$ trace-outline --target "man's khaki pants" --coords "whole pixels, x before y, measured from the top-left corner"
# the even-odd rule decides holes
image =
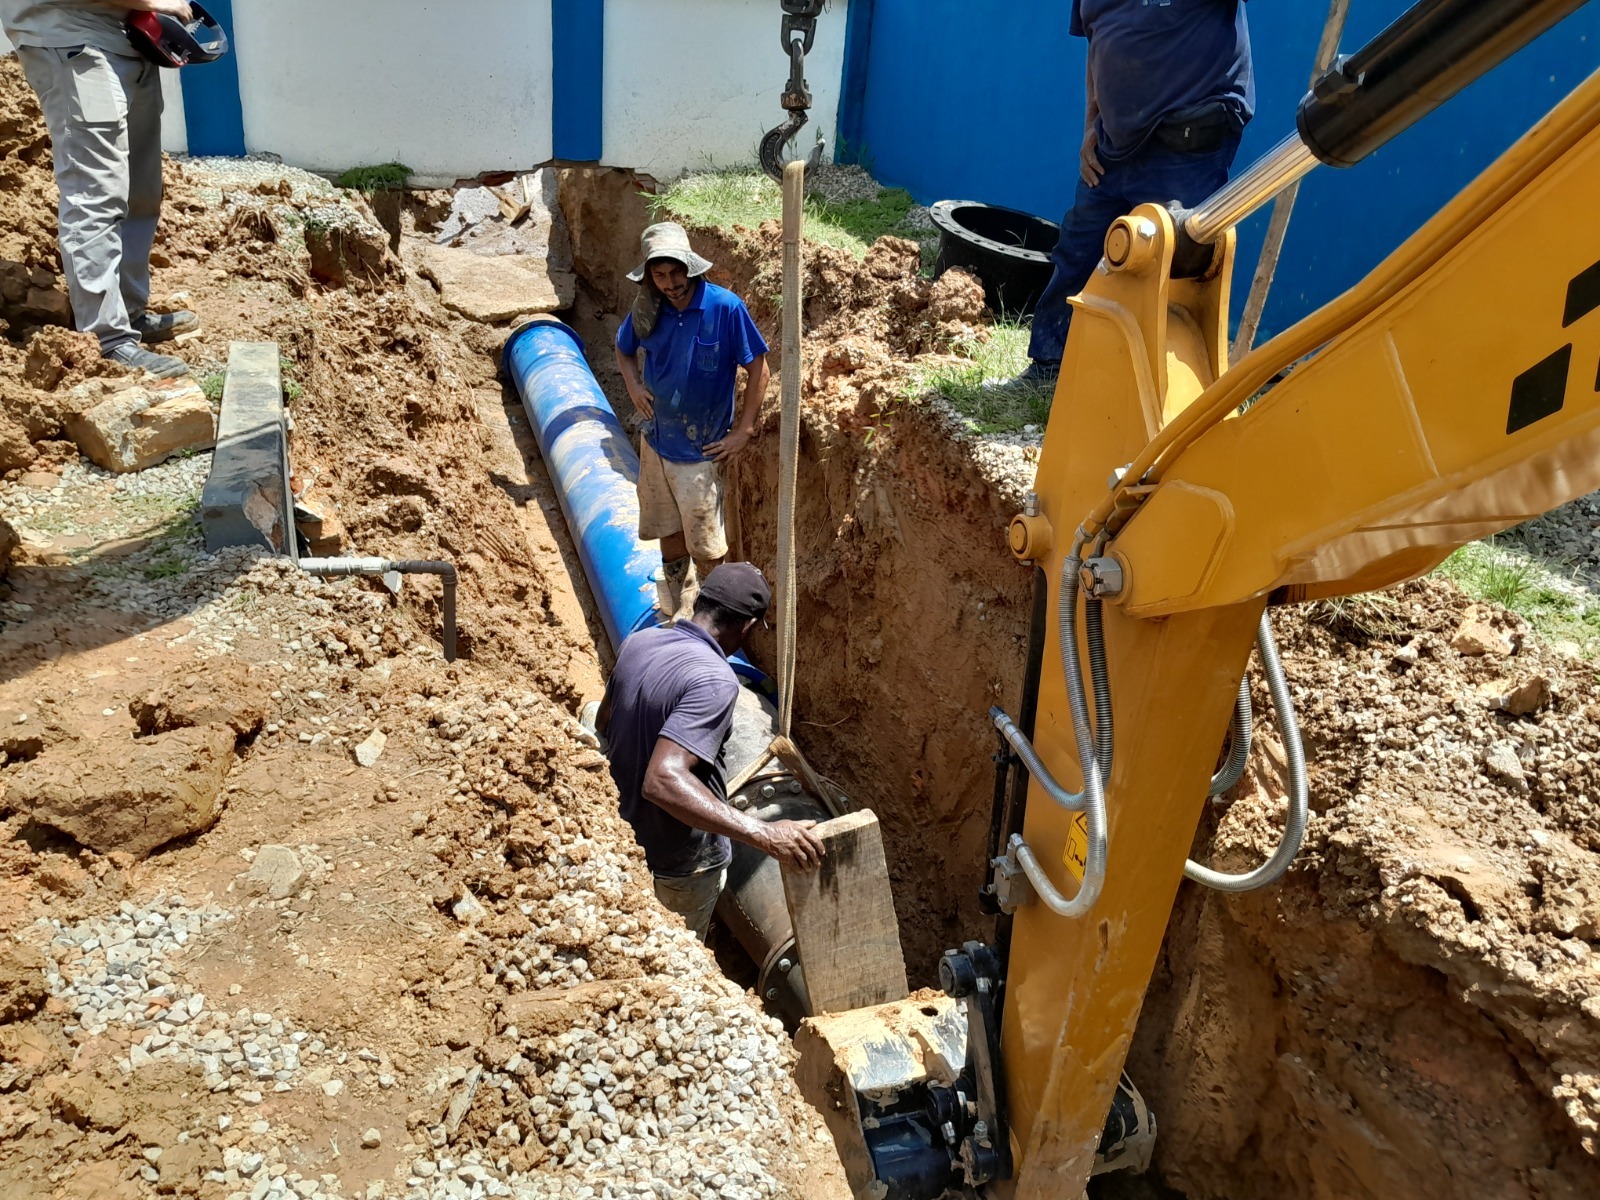
[[[163,104],[158,67],[142,59],[111,54],[92,47],[53,49],[22,47],[17,50],[26,78],[38,95],[51,136],[54,170],[60,193],[59,242],[77,329],[97,335],[103,353],[139,340],[134,322],[145,313],[150,291],[150,255],[162,203],[161,117]]]
[[[653,877],[655,894],[664,907],[682,916],[690,931],[704,943],[717,901],[726,883],[728,868],[722,867],[679,877],[657,875]]]

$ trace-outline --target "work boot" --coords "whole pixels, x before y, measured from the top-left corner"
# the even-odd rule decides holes
[[[679,559],[664,563],[661,578],[657,581],[658,606],[662,614],[670,621],[675,620],[680,606],[681,599],[692,565],[692,560],[688,555]]]
[[[178,358],[154,353],[134,343],[128,343],[116,347],[102,356],[106,359],[134,370],[140,370],[162,379],[176,379],[191,374],[190,365]]]
[[[155,313],[147,312],[134,319],[132,323],[143,344],[153,344],[168,341],[175,337],[198,329],[200,323],[196,314],[185,309],[169,313]]]
[[[1048,398],[1053,396],[1059,377],[1059,363],[1048,363],[1033,361],[1023,372],[1009,380],[987,380],[982,385],[987,392],[1023,395],[1041,395]]]

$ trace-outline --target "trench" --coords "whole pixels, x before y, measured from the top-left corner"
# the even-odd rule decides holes
[[[1021,497],[1000,492],[934,428],[912,422],[880,441],[815,421],[803,419],[796,521],[800,589],[795,738],[818,770],[879,815],[910,986],[937,987],[940,954],[968,939],[993,939],[993,922],[979,907],[994,778],[991,703],[1014,707],[1020,698],[1032,597],[1032,576],[1005,550],[1004,531]],[[566,173],[561,194],[579,280],[576,302],[558,316],[580,335],[595,379],[632,433],[631,410],[609,347],[631,297],[620,277],[634,265],[639,234],[651,218],[630,173],[583,170]],[[743,456],[728,474],[730,558],[755,562],[772,576],[777,535],[776,390],[782,355],[771,330],[773,381],[756,450]],[[746,987],[757,983],[757,967],[719,924],[710,941],[723,972]],[[1153,1200],[1174,1195],[1152,1179],[1115,1175],[1095,1180],[1095,1197]],[[606,645],[569,535],[562,533],[565,560],[597,646]],[[520,450],[549,485],[510,383],[505,400]],[[745,295],[754,283],[743,255],[734,252],[710,278]],[[776,659],[775,634],[758,632],[750,657],[759,664]]]
[[[1523,1195],[1575,1200],[1600,1180],[1593,1147],[1549,1099],[1560,1084],[1559,1017],[1531,1019],[1517,1001],[1472,998],[1462,967],[1438,941],[1420,941],[1372,904],[1386,847],[1369,834],[1340,848],[1321,847],[1275,889],[1236,898],[1183,888],[1145,1002],[1128,1066],[1160,1122],[1155,1166],[1146,1177],[1100,1176],[1093,1196],[1257,1200],[1295,1190],[1328,1197]],[[871,380],[875,352],[849,331],[852,306],[862,303],[855,276],[830,261],[827,287],[808,290],[806,387],[796,508],[799,630],[795,736],[812,763],[880,817],[910,984],[936,987],[939,954],[969,939],[992,939],[992,920],[979,909],[994,779],[991,704],[1016,712],[1022,692],[1033,578],[1008,552],[1004,533],[1026,486],[997,476],[933,410],[887,403],[866,384],[859,404],[824,401],[837,373]],[[620,414],[629,411],[609,346],[631,298],[622,282],[650,216],[637,176],[616,170],[567,171],[560,197],[573,242],[578,298],[561,316],[582,336],[595,377]],[[772,569],[776,542],[778,338],[772,335],[774,381],[755,444],[728,474],[730,555]],[[764,331],[777,332],[770,237],[692,228],[696,248],[716,263],[710,278],[745,296]],[[1312,789],[1322,815],[1348,803],[1379,769],[1349,766],[1361,743],[1323,704],[1302,717],[1316,769]],[[1278,632],[1297,688],[1321,688],[1326,661],[1372,658],[1367,632],[1324,628],[1293,615]],[[1485,1151],[1464,1093],[1512,1115],[1520,1145]],[[1460,601],[1426,588],[1409,594],[1429,621],[1460,610]],[[1246,780],[1270,808],[1270,736]],[[713,938],[724,971],[748,987],[753,968]],[[1194,853],[1208,856],[1220,819],[1207,818]],[[752,647],[757,663],[776,658],[770,632]],[[575,596],[586,587],[569,551]],[[1447,880],[1439,892],[1469,892],[1470,885]],[[870,257],[860,276],[884,273]]]

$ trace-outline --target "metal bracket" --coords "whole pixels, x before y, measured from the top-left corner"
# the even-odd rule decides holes
[[[992,861],[992,871],[989,891],[999,912],[1009,915],[1037,901],[1037,893],[1028,879],[1025,872],[1008,846],[1007,854]]]
[[[1001,1058],[999,993],[1002,985],[1002,966],[992,947],[975,941],[965,943],[960,951],[947,951],[940,963],[940,984],[949,996],[963,1000],[968,1023],[966,1079],[970,1079],[976,1097],[963,1106],[970,1121],[959,1143],[959,1164],[966,1186],[973,1188],[1012,1176],[1010,1142],[1004,1109],[1004,1078]]]

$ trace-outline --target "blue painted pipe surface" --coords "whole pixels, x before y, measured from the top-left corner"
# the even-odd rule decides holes
[[[640,460],[587,363],[581,338],[570,328],[552,317],[535,321],[512,335],[504,349],[504,363],[521,396],[614,651],[628,634],[666,621],[658,606],[656,580],[662,565],[658,544],[639,541],[637,486]],[[773,687],[766,676],[739,654],[730,661],[738,675],[764,692]]]
[[[637,539],[639,458],[586,362],[582,341],[570,327],[554,319],[533,322],[512,336],[503,353],[508,372],[517,385],[614,650],[634,630],[661,623],[655,581],[663,563],[657,546]]]

